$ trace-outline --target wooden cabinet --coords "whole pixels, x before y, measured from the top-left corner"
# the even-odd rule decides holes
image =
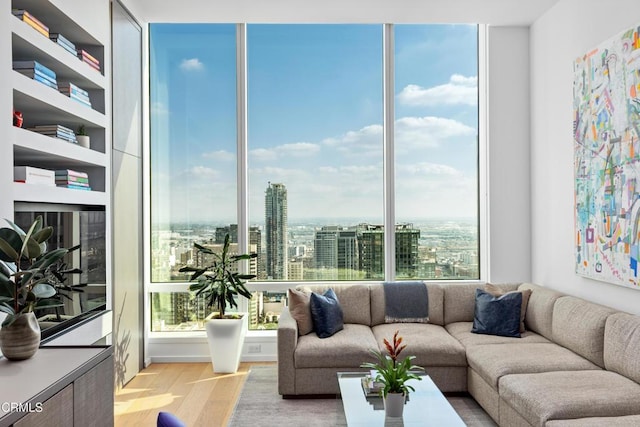
[[[111,427],[114,423],[114,367],[111,347],[42,347],[33,358],[19,362],[11,362],[0,358],[0,376],[3,380],[0,390],[0,427],[51,427]]]

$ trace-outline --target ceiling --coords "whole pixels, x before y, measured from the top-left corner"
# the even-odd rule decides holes
[[[323,0],[323,2],[307,0],[119,0],[142,22],[235,22],[258,23],[372,23],[476,23],[498,25],[529,25],[561,0]]]

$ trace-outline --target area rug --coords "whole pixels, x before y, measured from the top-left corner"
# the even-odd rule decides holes
[[[253,366],[248,376],[229,423],[229,427],[271,427],[275,426],[284,427],[307,427],[346,426],[345,418],[341,400],[337,398],[317,399],[282,399],[277,390],[277,366]],[[488,415],[471,397],[463,396],[449,396],[448,400],[465,423],[470,427],[495,427],[496,425]]]

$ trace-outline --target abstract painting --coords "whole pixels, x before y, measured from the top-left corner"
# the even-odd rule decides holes
[[[576,273],[587,277],[633,288],[640,289],[640,79],[640,25],[617,34],[574,61],[573,108],[574,165],[575,181],[575,253]]]

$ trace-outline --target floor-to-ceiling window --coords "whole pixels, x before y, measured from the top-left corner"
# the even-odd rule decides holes
[[[394,25],[395,93],[394,151],[395,155],[396,275],[398,279],[414,278],[425,279],[479,279],[478,195],[478,30],[476,25]]]
[[[152,283],[168,283],[185,282],[189,276],[178,271],[183,266],[196,263],[192,243],[197,242],[213,249],[221,248],[216,228],[237,223],[236,146],[236,26],[232,24],[210,25],[190,25],[155,24],[150,26],[150,125],[151,145],[150,149],[151,221],[150,273]],[[196,328],[205,315],[203,304],[192,299],[185,286],[182,293],[168,287],[166,291],[154,291],[151,296],[152,310],[152,330],[178,330]]]
[[[152,315],[154,331],[191,329],[204,314],[202,305],[188,296],[186,278],[178,273],[180,267],[194,263],[191,249],[195,241],[215,249],[229,233],[236,249],[258,253],[257,262],[249,267],[256,276],[254,300],[243,308],[251,312],[253,329],[275,329],[288,285],[305,281],[346,281],[412,279],[478,279],[478,46],[477,25],[265,24],[213,24],[203,25],[151,24],[150,29],[151,66],[151,245]],[[384,113],[391,107],[393,133],[385,140]],[[394,174],[384,175],[387,164],[394,163]],[[394,77],[385,76],[384,69],[392,64]],[[243,90],[238,90],[237,81],[247,81]],[[385,232],[393,236],[393,246],[385,238]],[[245,174],[247,186],[236,183]],[[246,135],[237,132],[238,125],[247,129]],[[391,86],[393,96],[382,95]],[[393,33],[390,39],[383,37],[385,31]]]

